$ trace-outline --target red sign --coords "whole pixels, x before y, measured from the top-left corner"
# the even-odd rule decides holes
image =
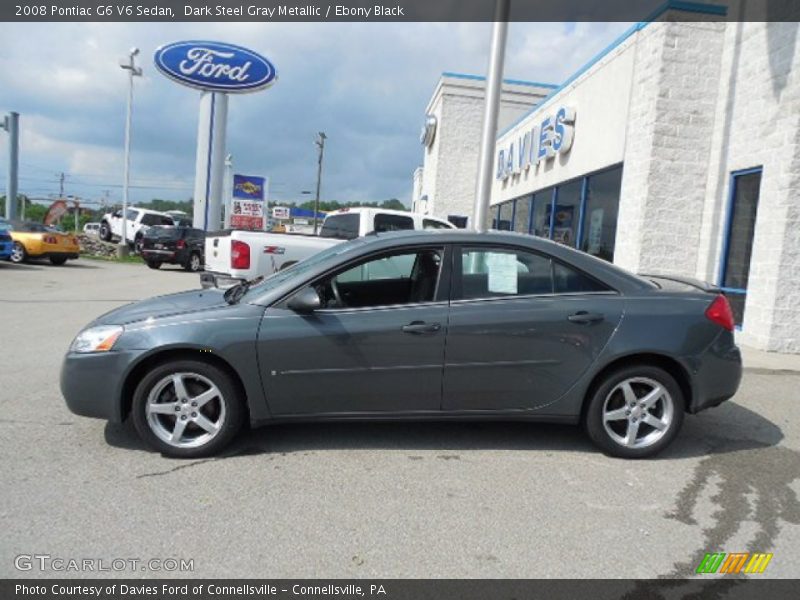
[[[236,229],[259,230],[263,229],[263,217],[259,216],[243,215],[234,215],[236,214],[230,216],[230,224],[231,228]]]

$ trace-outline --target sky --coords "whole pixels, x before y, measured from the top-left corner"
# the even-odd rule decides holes
[[[139,47],[143,77],[136,79],[132,135],[130,199],[135,203],[157,198],[186,201],[193,193],[199,92],[166,79],[153,65],[153,53],[160,44],[187,39],[206,39],[243,45],[269,58],[278,70],[278,81],[267,90],[230,97],[226,150],[233,155],[234,172],[270,177],[270,201],[305,201],[316,183],[316,133],[323,130],[327,136],[321,196],[323,200],[374,201],[395,198],[410,203],[413,170],[423,162],[419,134],[428,100],[442,71],[485,75],[491,32],[490,23],[168,23],[158,24],[104,23],[43,24],[1,23],[0,28],[0,113],[20,112],[20,193],[43,199],[59,193],[59,173],[65,173],[64,192],[91,201],[121,202],[127,76],[118,64],[132,46]],[[504,77],[559,84],[628,28],[626,23],[510,23]],[[0,191],[6,187],[7,144],[4,130],[0,132]]]

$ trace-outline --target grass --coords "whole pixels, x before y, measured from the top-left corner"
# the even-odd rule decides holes
[[[129,263],[134,264],[144,264],[143,259],[137,255],[131,254],[124,258],[120,258],[115,256],[104,256],[85,253],[81,253],[79,258],[85,258],[87,259],[108,262]]]

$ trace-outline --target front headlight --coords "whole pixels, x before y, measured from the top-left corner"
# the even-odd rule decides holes
[[[123,332],[123,326],[111,325],[113,326],[98,326],[89,328],[79,333],[70,346],[70,351],[77,353],[104,352],[111,350],[118,338]]]

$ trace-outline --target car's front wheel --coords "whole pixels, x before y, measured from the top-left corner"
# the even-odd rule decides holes
[[[139,434],[145,442],[166,455],[183,458],[191,458],[213,455],[229,444],[241,427],[245,413],[238,387],[228,374],[214,365],[199,361],[183,360],[165,363],[153,369],[141,381],[134,394],[132,409],[134,424]]]
[[[684,417],[685,401],[681,388],[669,373],[658,367],[643,364],[624,367],[611,372],[594,390],[585,413],[585,425],[588,435],[596,445],[609,455],[626,458],[645,458],[657,454],[669,445],[679,432]]]
[[[158,261],[151,260],[147,260],[146,263],[149,268],[154,269],[158,269],[160,268],[162,263]]]
[[[13,263],[21,263],[27,261],[27,253],[23,245],[19,242],[14,241],[12,246],[12,250],[9,259]]]

